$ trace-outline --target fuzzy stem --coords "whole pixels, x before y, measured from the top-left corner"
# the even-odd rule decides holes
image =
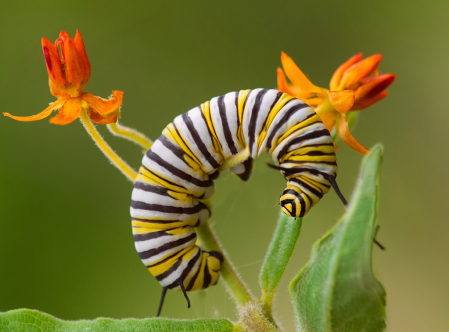
[[[269,332],[277,332],[281,330],[280,327],[275,324],[273,320],[268,319],[268,317],[264,314],[262,306],[258,303],[249,303],[239,310],[239,314],[240,322],[248,331]]]
[[[118,156],[104,140],[94,126],[88,117],[85,107],[80,112],[80,119],[84,127],[96,144],[105,155],[111,162],[114,165],[132,182],[134,183],[137,176],[137,172],[132,169],[129,165]]]
[[[128,140],[142,147],[147,151],[153,145],[153,141],[148,138],[143,134],[131,128],[122,125],[117,122],[113,123],[107,125],[108,130],[114,135]]]
[[[268,302],[262,302],[262,312],[263,310],[264,315],[269,322],[273,325],[277,327],[278,327],[277,323],[276,322],[275,317],[273,317],[272,308],[272,299]],[[270,295],[272,296],[275,294],[273,293]],[[262,297],[262,301],[264,300],[264,297]]]
[[[228,254],[224,251],[210,227],[207,222],[196,228],[198,237],[203,247],[208,251],[218,251],[223,254],[224,260],[220,270],[220,274],[224,280],[229,291],[232,295],[237,304],[241,307],[251,301],[255,301],[255,299],[238,274],[229,258]]]

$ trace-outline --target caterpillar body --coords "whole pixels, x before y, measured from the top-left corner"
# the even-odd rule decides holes
[[[219,176],[219,167],[239,153],[247,152],[248,159],[230,169],[243,180],[248,179],[252,169],[253,160],[266,151],[272,158],[276,168],[280,170],[288,182],[280,198],[281,209],[289,216],[302,217],[334,186],[340,196],[335,180],[337,173],[337,165],[333,142],[328,131],[314,110],[302,101],[280,91],[269,89],[254,89],[230,93],[217,97],[177,117],[164,130],[144,156],[132,194],[131,209],[132,225],[136,248],[143,263],[164,288],[158,315],[167,289],[182,290],[188,301],[187,292],[209,287],[216,284],[223,257],[219,252],[206,252],[196,245],[196,234],[194,228],[207,221],[211,212],[202,201],[211,197],[214,192],[213,180]]]

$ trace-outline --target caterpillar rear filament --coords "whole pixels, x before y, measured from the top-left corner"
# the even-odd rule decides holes
[[[304,216],[333,186],[346,205],[345,201],[336,184],[337,166],[333,142],[328,131],[314,110],[302,101],[280,91],[267,89],[254,89],[230,93],[217,97],[179,116],[165,128],[162,134],[145,154],[132,194],[131,211],[133,231],[136,248],[143,263],[164,288],[157,316],[159,316],[167,289],[182,291],[190,305],[186,292],[209,287],[216,284],[223,257],[219,252],[206,252],[195,244],[197,238],[194,228],[207,221],[211,213],[208,207],[200,201],[210,198],[214,192],[213,180],[218,177],[220,167],[237,155],[246,155],[247,159],[230,169],[243,180],[249,179],[254,159],[266,151],[275,163],[272,167],[279,169],[287,181],[287,186],[280,197],[280,207],[285,214],[296,218]]]

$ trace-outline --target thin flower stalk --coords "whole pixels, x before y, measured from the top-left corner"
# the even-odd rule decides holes
[[[137,176],[137,172],[133,169],[115,153],[112,149],[101,136],[92,123],[89,118],[86,109],[82,109],[79,117],[84,127],[99,148],[110,161],[116,167],[132,182],[134,183]]]
[[[123,138],[128,140],[142,147],[146,152],[152,145],[154,142],[143,134],[134,129],[122,125],[117,121],[116,123],[112,123],[107,125],[107,129],[115,136]]]
[[[116,122],[120,114],[120,109],[123,99],[123,92],[118,90],[112,91],[112,95],[108,100],[97,97],[90,93],[83,91],[91,76],[91,67],[80,32],[78,30],[73,40],[65,31],[61,31],[58,39],[53,44],[46,38],[42,38],[42,48],[49,78],[50,93],[58,99],[39,114],[25,117],[15,116],[8,113],[2,113],[6,116],[18,121],[27,122],[39,120],[50,116],[53,111],[58,111],[57,115],[49,120],[51,124],[66,125],[80,118],[86,130],[106,156],[130,181],[135,182],[137,173],[113,151],[100,135],[91,121],[97,124],[112,124]],[[143,135],[134,134],[142,140]],[[150,146],[149,142],[145,142],[145,147]]]

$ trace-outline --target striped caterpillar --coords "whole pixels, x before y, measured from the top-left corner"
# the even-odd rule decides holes
[[[131,211],[133,231],[136,248],[143,263],[164,288],[157,316],[159,316],[167,289],[182,291],[191,306],[186,292],[209,287],[216,284],[223,257],[219,252],[206,252],[195,244],[197,238],[194,228],[207,221],[210,216],[210,210],[202,201],[210,198],[214,192],[213,180],[219,176],[220,167],[227,163],[233,172],[243,180],[247,180],[251,172],[253,160],[265,151],[273,158],[273,168],[279,169],[288,182],[280,198],[280,207],[285,214],[296,218],[304,216],[333,186],[340,198],[346,203],[336,184],[337,166],[333,142],[328,131],[314,110],[302,101],[280,91],[267,89],[254,89],[230,93],[217,97],[179,116],[165,128],[162,134],[145,154],[132,194]],[[241,161],[234,165],[233,160]]]

